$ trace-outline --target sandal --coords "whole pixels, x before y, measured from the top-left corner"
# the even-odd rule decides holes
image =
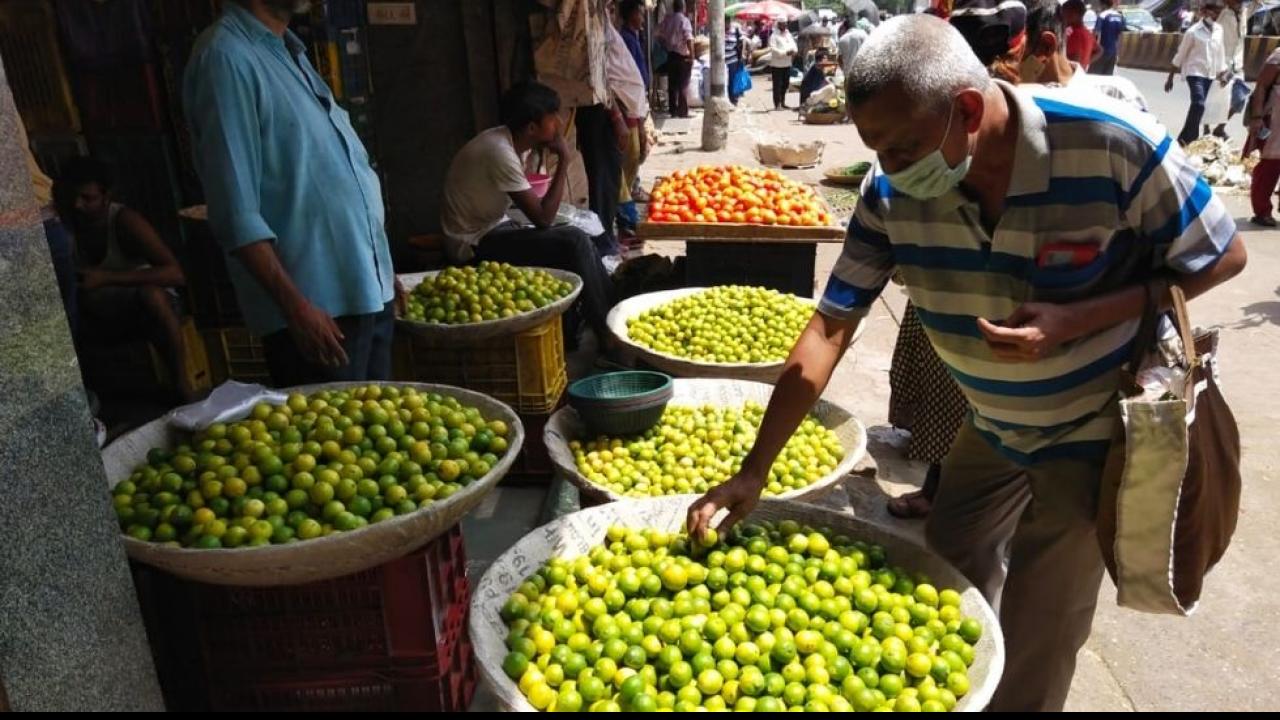
[[[930,513],[932,504],[931,500],[921,489],[888,499],[887,510],[894,517],[907,520],[927,517]]]

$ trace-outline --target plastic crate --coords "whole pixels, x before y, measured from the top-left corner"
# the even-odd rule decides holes
[[[56,15],[51,4],[40,0],[9,0],[0,4],[0,54],[16,105],[29,134],[63,134],[79,132],[80,119],[67,76],[59,46]]]
[[[380,567],[332,580],[296,586],[257,588],[214,586],[186,581],[140,565],[134,568],[135,583],[169,709],[252,709],[275,710],[334,709],[451,709],[475,683],[467,627],[470,594],[461,528],[457,526],[419,550]]]
[[[259,339],[243,327],[222,327],[203,330],[205,347],[209,359],[210,375],[214,386],[229,380],[270,385],[270,376],[263,346]]]
[[[476,690],[476,668],[469,641],[456,644],[452,660],[441,670],[395,670],[379,672],[340,673],[318,677],[299,678],[276,676],[225,677],[212,690],[210,708],[216,711],[390,711],[466,712]]]
[[[534,328],[515,335],[486,341],[465,347],[440,347],[406,332],[396,332],[393,355],[393,375],[397,380],[440,383],[458,386],[484,393],[510,405],[519,413],[549,413],[558,405],[568,384],[561,318],[556,317]]]
[[[153,343],[142,340],[106,345],[85,342],[80,350],[82,367],[88,384],[103,395],[122,396],[162,389],[173,390],[178,386],[162,350]],[[197,391],[208,390],[213,385],[211,368],[205,345],[193,320],[188,317],[182,319],[182,330],[188,349],[186,365],[183,369],[192,388]]]
[[[815,286],[816,243],[746,243],[688,242],[686,249],[686,275],[689,286],[744,285],[760,286],[803,297],[813,297]]]
[[[504,481],[509,480],[511,485],[544,484],[548,482],[555,469],[543,439],[543,432],[552,414],[563,405],[563,400],[548,413],[518,413],[525,430],[525,438],[522,450]]]

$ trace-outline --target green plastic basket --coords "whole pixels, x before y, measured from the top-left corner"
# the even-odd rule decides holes
[[[592,435],[632,435],[644,432],[659,421],[674,392],[674,386],[671,377],[661,373],[645,371],[624,371],[595,375],[575,382],[568,388],[569,402]]]

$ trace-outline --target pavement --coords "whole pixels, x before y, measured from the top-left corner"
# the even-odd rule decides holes
[[[1201,604],[1190,618],[1145,615],[1116,606],[1114,586],[1104,580],[1091,639],[1081,653],[1067,706],[1069,711],[1260,711],[1274,707],[1268,700],[1280,692],[1280,672],[1269,660],[1270,627],[1280,595],[1280,575],[1268,569],[1280,553],[1280,535],[1269,525],[1280,503],[1280,446],[1269,434],[1280,430],[1280,404],[1268,389],[1276,380],[1267,374],[1280,349],[1280,231],[1250,228],[1247,196],[1234,191],[1222,195],[1238,221],[1251,258],[1243,275],[1190,304],[1193,323],[1221,331],[1221,385],[1240,426],[1245,480],[1239,524],[1230,550],[1207,580]],[[868,318],[869,325],[855,351],[839,366],[825,396],[851,409],[870,430],[869,458],[843,488],[817,501],[881,524],[920,533],[922,523],[893,520],[884,510],[885,499],[919,486],[925,467],[901,458],[905,435],[887,425],[889,365],[905,295],[891,285]],[[700,117],[662,123],[662,140],[642,171],[645,182],[673,170],[699,164],[754,163],[754,139],[782,134],[797,140],[821,139],[826,145],[820,166],[786,173],[799,180],[818,183],[822,169],[873,159],[852,125],[806,126],[792,112],[771,112],[767,78],[756,78],[756,86],[733,114],[728,148],[713,155],[700,151]],[[465,525],[473,579],[510,544],[543,520],[530,509],[543,506],[544,488],[505,488]],[[1163,93],[1163,73],[1122,70],[1146,95],[1153,112],[1169,127],[1180,129],[1187,102],[1185,84]],[[839,245],[820,246],[815,283],[823,282],[836,258]],[[681,243],[650,243],[645,251],[673,255],[682,253]],[[492,709],[493,697],[482,692],[472,709]]]

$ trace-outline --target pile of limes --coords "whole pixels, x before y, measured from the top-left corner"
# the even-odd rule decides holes
[[[625,438],[602,437],[586,442],[569,442],[579,471],[589,480],[619,495],[641,497],[704,492],[735,475],[753,445],[766,408],[759,403],[748,400],[741,408],[709,406],[693,407],[672,405],[667,408],[658,424],[641,435]],[[810,485],[833,471],[845,454],[837,435],[814,417],[805,419],[774,462],[767,480],[764,494],[777,495]]]
[[[500,611],[509,629],[503,668],[536,709],[562,711],[734,710],[739,711],[949,711],[970,690],[969,671],[983,626],[962,614],[959,592],[934,587],[926,578],[888,564],[883,548],[786,521],[743,528],[721,545],[712,536],[692,547],[687,537],[652,529],[609,528],[605,543],[576,558],[552,558],[513,593]]]
[[[450,267],[424,279],[409,295],[406,318],[413,321],[438,324],[464,324],[506,318],[544,307],[570,294],[573,288],[570,282],[558,279],[546,271],[493,262],[481,262],[478,266]]]
[[[325,390],[308,396],[294,393],[281,405],[258,403],[246,420],[211,425],[172,450],[151,449],[146,462],[113,488],[113,503],[121,529],[135,539],[199,548],[230,548],[292,542],[353,530],[411,512],[448,497],[488,473],[508,449],[509,426],[501,420],[486,420],[476,408],[464,406],[452,397],[391,386],[373,385],[343,390]]]
[[[784,361],[814,313],[814,306],[794,296],[764,288],[743,286],[719,286],[669,302],[641,313],[627,322],[628,337],[642,346],[670,355],[702,362],[729,363],[758,363]]]

